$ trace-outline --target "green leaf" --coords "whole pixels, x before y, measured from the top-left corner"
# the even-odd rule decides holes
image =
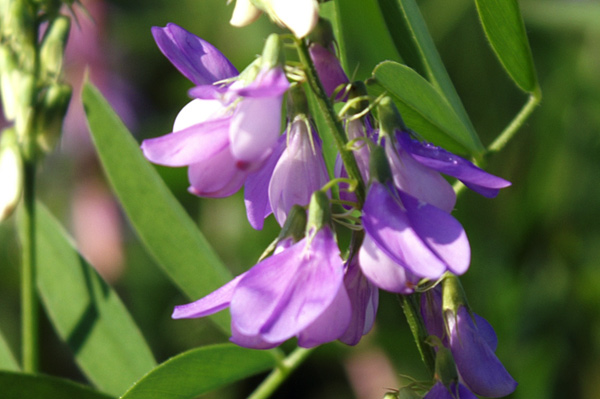
[[[337,18],[337,22],[333,25],[338,27],[338,38],[342,52],[342,65],[353,80],[363,80],[369,76],[374,66],[380,62],[386,60],[402,61],[383,22],[383,18],[377,6],[376,0],[344,0],[334,2],[336,9],[334,14]]]
[[[20,371],[20,368],[12,353],[9,346],[1,332],[0,333],[0,370]]]
[[[138,144],[100,93],[91,83],[87,82],[84,86],[82,97],[89,125],[98,154],[109,181],[132,225],[148,251],[171,279],[191,299],[197,299],[206,295],[228,282],[232,277],[212,248],[185,211],[169,190],[153,167],[143,156]],[[224,332],[229,333],[229,312],[220,312],[210,317]]]
[[[373,81],[369,82],[370,88],[377,92],[384,90],[392,97],[400,111],[404,120],[408,127],[421,135],[426,139],[450,151],[458,153],[476,153],[479,148],[460,119],[442,95],[427,81],[415,71],[404,65],[388,61],[380,64],[374,69],[375,87]]]
[[[475,155],[483,152],[484,148],[479,139],[473,127],[469,117],[452,83],[431,36],[417,4],[415,0],[377,0],[389,31],[400,54],[407,65],[417,71],[428,80],[439,93],[443,96],[459,118],[470,136],[471,148]]]
[[[0,374],[0,385],[2,388],[2,399],[59,399],[65,399],[69,398],[76,399],[110,399],[114,397],[93,390],[88,387],[68,380],[42,375],[25,374],[1,371]]]
[[[37,284],[42,302],[51,321],[60,337],[71,349],[78,365],[91,382],[105,392],[117,395],[124,391],[156,365],[152,354],[139,330],[117,295],[77,251],[61,227],[42,204],[38,203],[36,209],[36,220]]]
[[[531,53],[519,7],[517,0],[475,0],[480,19],[487,37],[494,51],[501,63],[512,79],[522,90],[531,93],[539,91],[538,83]]]
[[[217,389],[236,381],[270,369],[275,366],[275,359],[270,351],[259,351],[243,348],[230,344],[223,344],[194,349],[167,360],[149,373],[120,398],[125,399],[193,399],[204,393]]]

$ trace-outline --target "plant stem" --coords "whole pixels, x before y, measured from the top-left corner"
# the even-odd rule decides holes
[[[510,141],[518,130],[524,123],[527,118],[528,118],[535,108],[541,101],[541,91],[537,91],[530,95],[527,102],[511,122],[490,145],[487,150],[487,154],[498,152],[503,149],[506,144]]]
[[[281,361],[278,365],[261,384],[247,399],[267,399],[286,379],[308,356],[314,349],[296,348],[289,356]]]
[[[298,51],[299,57],[304,69],[308,83],[315,94],[317,104],[334,138],[335,143],[345,167],[349,178],[356,180],[358,183],[355,192],[359,203],[362,208],[365,198],[365,186],[352,151],[346,149],[347,139],[344,128],[333,107],[319,79],[315,68],[310,56],[306,43],[301,39],[295,39],[296,46]]]
[[[434,375],[435,367],[435,355],[433,349],[425,341],[429,334],[427,332],[420,315],[420,312],[416,294],[410,295],[399,295],[404,313],[409,325],[422,359],[430,373],[431,377]]]
[[[35,161],[27,159],[24,163],[24,198],[23,227],[21,291],[22,337],[22,367],[25,372],[34,373],[38,371],[38,302],[36,288],[36,265],[35,210],[35,180],[36,166]]]

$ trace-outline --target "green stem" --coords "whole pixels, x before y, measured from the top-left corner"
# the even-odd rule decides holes
[[[281,361],[278,365],[252,394],[247,399],[267,399],[286,379],[308,356],[314,349],[297,348],[286,358]]]
[[[23,237],[23,248],[21,286],[22,340],[22,366],[24,371],[30,373],[35,373],[38,369],[38,302],[36,290],[36,263],[35,220],[35,180],[36,166],[35,161],[29,160],[24,161],[24,188]]]
[[[417,302],[417,295],[413,294],[414,295],[399,295],[404,313],[409,325],[422,359],[432,376],[434,375],[435,367],[435,355],[432,347],[425,342],[428,335],[420,314],[419,304]]]
[[[514,136],[541,101],[541,91],[537,90],[530,95],[528,100],[516,116],[509,124],[487,148],[486,155],[490,155],[502,150],[506,145]],[[466,187],[462,182],[456,181],[453,186],[455,192],[457,196],[461,194]]]
[[[524,123],[536,107],[541,101],[541,91],[531,94],[527,102],[511,122],[490,145],[487,150],[488,153],[493,153],[498,152],[503,149],[508,142],[512,139],[518,130]]]
[[[296,46],[298,51],[299,57],[304,69],[308,83],[315,94],[317,104],[333,137],[349,177],[358,182],[355,193],[361,208],[365,198],[365,186],[360,172],[352,151],[348,150],[346,146],[348,141],[345,132],[344,128],[333,107],[319,79],[315,68],[310,56],[306,43],[301,39],[295,39]]]

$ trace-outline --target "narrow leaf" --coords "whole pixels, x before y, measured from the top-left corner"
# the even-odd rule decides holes
[[[91,83],[87,82],[84,86],[82,97],[89,125],[98,154],[109,181],[132,225],[148,251],[171,279],[189,298],[194,300],[206,295],[224,284],[232,278],[230,273],[224,266],[212,248],[185,211],[169,190],[153,167],[143,156],[138,144],[99,92]],[[229,330],[229,314],[224,311],[210,317],[227,334]]]
[[[533,93],[539,90],[534,64],[517,0],[475,0],[480,19],[487,37],[500,62],[513,80],[523,91]]]
[[[417,4],[415,0],[378,0],[381,11],[397,49],[406,64],[426,78],[445,99],[459,118],[470,137],[469,141],[473,143],[469,147],[474,155],[482,153],[484,149],[473,127],[469,117],[452,83],[443,63]]]
[[[161,364],[145,376],[120,398],[123,399],[193,399],[204,393],[217,389],[236,381],[275,367],[275,359],[272,353],[268,351],[259,351],[243,348],[230,344],[223,344],[194,349],[172,358]]]
[[[338,36],[343,54],[342,65],[353,80],[362,80],[367,78],[376,64],[385,60],[402,61],[383,22],[383,18],[377,6],[376,0],[344,0],[334,2],[336,9],[337,24],[340,36]]]
[[[26,398],[45,399],[69,398],[78,399],[111,399],[112,397],[102,393],[95,391],[88,387],[68,380],[42,375],[23,374],[19,373],[0,371],[0,385],[2,388],[2,393],[1,397],[4,399],[22,399]]]
[[[1,332],[0,333],[0,370],[19,371],[19,366],[15,359],[9,346]]]
[[[116,395],[121,393],[142,376],[156,365],[152,354],[139,330],[117,295],[77,251],[61,227],[42,204],[38,203],[36,210],[36,220],[37,282],[41,299],[48,315],[58,334],[71,349],[80,368],[92,383],[104,391]]]
[[[460,153],[475,153],[478,149],[477,143],[473,141],[469,132],[445,99],[434,87],[415,71],[404,65],[388,61],[380,64],[375,68],[374,73],[375,82],[369,81],[370,85],[377,93],[377,85],[392,97],[399,109],[408,127],[424,137],[424,138],[453,152]]]

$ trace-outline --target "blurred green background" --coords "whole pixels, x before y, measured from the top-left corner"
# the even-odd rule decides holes
[[[473,309],[491,322],[499,336],[498,356],[520,385],[510,398],[598,398],[600,371],[600,136],[600,4],[596,1],[522,0],[521,6],[544,97],[541,105],[505,150],[490,159],[486,169],[513,182],[493,201],[466,191],[458,201],[456,216],[466,228],[472,247],[472,265],[462,280]],[[186,92],[192,85],[172,67],[155,46],[149,28],[174,22],[213,43],[241,70],[261,52],[263,40],[269,32],[278,30],[263,16],[249,28],[232,28],[228,23],[233,7],[222,0],[151,0],[95,1],[86,1],[96,24],[80,13],[80,30],[74,25],[71,42],[76,44],[66,65],[70,82],[77,85],[89,63],[91,76],[140,140],[170,132],[175,115],[188,100]],[[106,186],[80,118],[75,111],[62,143],[40,168],[40,196],[80,243],[83,251],[117,289],[160,361],[195,346],[227,340],[206,320],[171,321],[172,307],[187,301],[157,268],[135,237]],[[277,398],[376,398],[406,382],[402,375],[426,378],[396,297],[383,291],[375,329],[354,349],[335,343],[320,348],[273,397]],[[489,144],[527,100],[511,82],[488,47],[471,0],[428,0],[419,2],[447,69],[484,144]],[[187,193],[186,169],[158,169],[235,275],[251,267],[279,229],[271,217],[263,231],[256,232],[248,225],[241,193],[222,200],[199,199]],[[0,225],[0,329],[18,356],[19,344],[19,243],[14,235],[14,217]],[[369,32],[380,29],[381,15],[365,16],[348,46],[350,73],[363,80],[380,60],[372,58],[373,54],[394,52],[388,42],[369,43]],[[42,371],[83,381],[66,346],[59,341],[49,323],[43,320]],[[234,398],[246,396],[261,380],[257,378],[205,397]],[[375,0],[363,0],[367,7]]]

